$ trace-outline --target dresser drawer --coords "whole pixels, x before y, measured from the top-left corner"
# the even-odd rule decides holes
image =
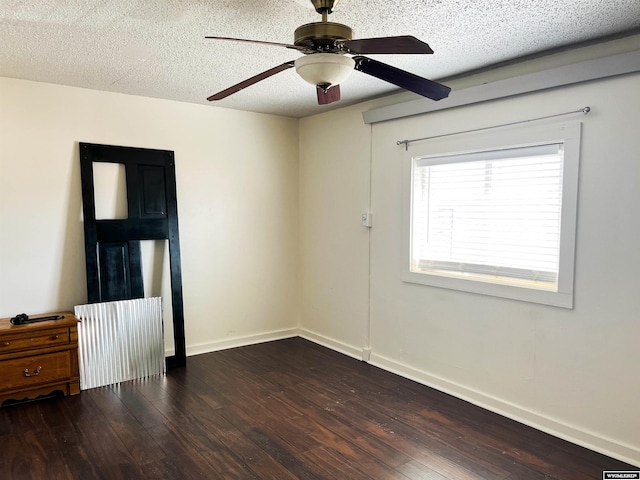
[[[68,344],[70,341],[68,328],[59,328],[43,331],[33,330],[33,331],[10,335],[4,335],[0,340],[0,354],[10,352],[28,350],[44,347]]]
[[[63,351],[54,353],[32,356],[9,360],[0,362],[0,383],[4,389],[9,390],[52,382],[63,379],[67,379],[71,377],[71,360],[69,351]]]

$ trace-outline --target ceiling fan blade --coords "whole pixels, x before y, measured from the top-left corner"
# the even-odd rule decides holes
[[[235,85],[213,95],[207,98],[208,101],[220,100],[243,89],[269,77],[294,66],[294,61],[289,61],[268,70],[243,81]]]
[[[274,42],[256,40],[227,37],[210,36],[206,36],[205,39],[210,39],[219,40],[240,42],[261,44],[275,46],[279,46],[296,50],[303,51],[306,49],[297,45]]]
[[[320,86],[316,87],[318,103],[320,105],[324,105],[339,101],[341,97],[340,92],[340,85],[335,85],[325,90],[325,89]]]
[[[357,54],[433,54],[433,51],[428,44],[412,36],[398,36],[348,40],[337,42],[343,45],[348,53]]]
[[[386,64],[363,56],[355,56],[355,69],[362,72],[393,84],[433,100],[439,100],[448,96],[451,88],[408,72]]]

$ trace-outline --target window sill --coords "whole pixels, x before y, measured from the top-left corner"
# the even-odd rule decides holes
[[[405,282],[460,291],[534,303],[570,309],[573,309],[573,295],[569,292],[543,290],[526,286],[507,285],[467,279],[447,275],[447,276],[406,271],[401,279]]]

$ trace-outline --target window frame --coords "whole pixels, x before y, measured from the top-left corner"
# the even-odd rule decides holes
[[[490,133],[460,134],[445,139],[441,138],[407,148],[403,161],[403,225],[402,280],[405,282],[511,299],[573,309],[575,248],[577,217],[581,130],[581,122],[542,126],[541,127],[521,126]],[[557,292],[490,282],[464,278],[433,272],[411,272],[412,211],[413,167],[419,158],[453,155],[463,155],[481,151],[510,149],[550,143],[564,143],[564,156],[562,190],[560,253]]]

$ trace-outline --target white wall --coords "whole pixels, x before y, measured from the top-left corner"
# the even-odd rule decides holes
[[[192,354],[234,344],[293,333],[298,321],[298,124],[294,119],[18,80],[0,78],[0,316],[4,317],[23,312],[30,314],[66,309],[87,302],[81,206],[78,141],[169,150],[175,151],[187,353]]]
[[[369,255],[369,229],[360,225],[361,214],[369,209],[370,159],[370,126],[364,125],[359,109],[342,109],[327,114],[301,120],[300,139],[301,150],[300,169],[300,237],[302,294],[301,305],[301,325],[306,337],[340,351],[359,356],[361,349],[368,347]]]
[[[640,146],[637,136],[637,118],[640,107],[640,75],[634,74],[377,124],[369,135],[357,114],[377,104],[373,102],[301,120],[301,247],[304,287],[301,324],[307,335],[357,357],[367,342],[366,335],[358,336],[357,332],[370,328],[371,362],[565,438],[640,465],[640,370],[637,351],[640,334],[640,261],[638,209],[640,205]],[[558,121],[584,121],[579,194],[575,292],[575,309],[570,310],[447,290],[402,282],[402,164],[404,149],[396,145],[397,140],[442,134],[574,110],[589,105],[592,113]],[[369,241],[358,228],[358,216],[367,194],[366,153],[370,152],[371,200],[374,222]],[[370,255],[370,265],[352,269],[354,252]],[[362,285],[369,282],[369,301],[361,299]],[[324,240],[341,238],[341,243]],[[324,135],[327,144],[319,146]]]

